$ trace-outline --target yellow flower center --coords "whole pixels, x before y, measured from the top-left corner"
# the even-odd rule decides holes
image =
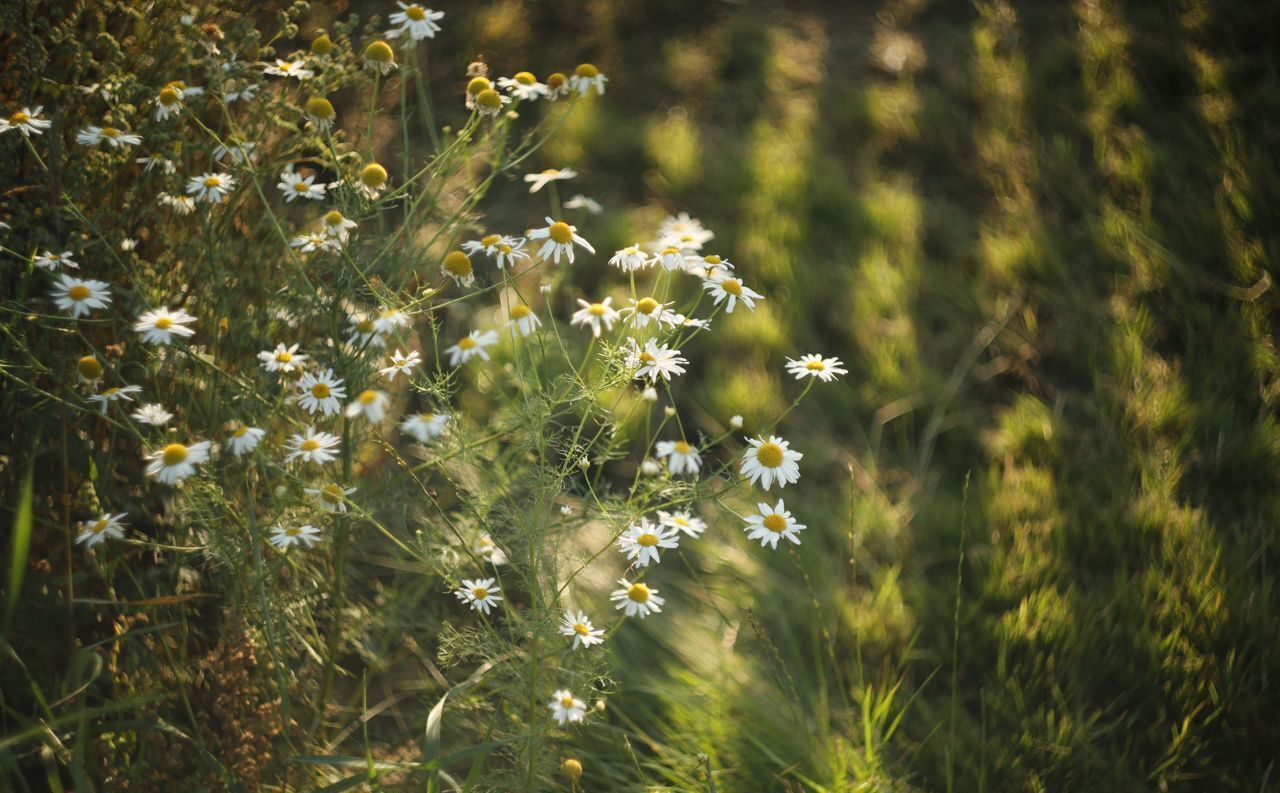
[[[787,526],[787,521],[782,515],[776,514],[771,514],[764,517],[762,523],[765,528],[776,533],[780,533],[786,530]]]
[[[588,63],[584,63],[577,66],[574,72],[576,76],[589,79],[597,77],[599,74],[599,70],[595,65]]]
[[[279,351],[274,356],[276,361],[280,363],[287,363],[293,360],[292,354],[286,351]]]
[[[82,357],[78,360],[76,365],[78,373],[86,380],[96,380],[100,378],[103,371],[101,363],[97,360],[95,356],[88,355]]]
[[[826,371],[826,365],[823,361],[817,360],[806,362],[806,369],[813,371]]]
[[[444,270],[454,277],[461,278],[465,277],[471,274],[472,270],[472,264],[468,256],[463,251],[452,251],[444,257],[443,266]]]
[[[637,544],[644,547],[652,547],[657,545],[659,541],[658,535],[651,533],[642,533],[636,540]]]
[[[320,56],[328,55],[333,50],[333,44],[331,38],[326,34],[321,34],[311,43],[311,50],[313,54]]]
[[[662,252],[662,256],[678,255],[680,251],[674,247],[666,247]]]
[[[596,303],[589,306],[588,313],[593,316],[604,316],[607,312],[607,307],[600,303]]]
[[[570,709],[574,708],[576,703],[573,697],[569,696],[561,699],[561,706],[566,709]]]
[[[284,530],[287,536],[294,537],[298,536],[301,532],[301,529],[298,527],[290,527]]]
[[[522,319],[528,316],[532,313],[530,308],[523,304],[518,304],[511,307],[510,314],[511,319],[516,320]]]
[[[645,584],[639,582],[631,584],[627,591],[627,597],[634,602],[643,603],[649,599],[650,595],[650,590]]]
[[[421,21],[425,19],[425,12],[423,8],[415,4],[407,7],[404,12],[407,18],[414,21]]]
[[[155,328],[161,330],[169,330],[173,325],[173,320],[167,316],[160,316],[154,322]]]
[[[637,356],[639,361],[643,363],[650,364],[654,363],[656,359],[652,354],[647,351],[643,351]]]
[[[680,526],[687,527],[689,526],[689,522],[684,518],[677,516],[673,516],[670,520]]]
[[[372,319],[364,319],[359,322],[356,327],[357,330],[362,333],[370,333],[374,331],[375,325]]]
[[[677,441],[674,446],[674,449],[676,453],[684,455],[690,454],[693,450],[692,446],[686,442],[682,441]]]
[[[490,247],[496,245],[501,239],[501,235],[493,234],[482,237],[480,244],[485,247]]]
[[[109,520],[104,518],[96,521],[90,526],[90,531],[96,534],[105,530],[109,524]]]
[[[562,86],[566,81],[566,76],[561,73],[557,72],[551,74],[547,79],[547,84],[549,88],[556,89]]]
[[[232,434],[234,438],[242,438],[248,433],[249,427],[244,425],[240,425],[242,426],[237,427]]]
[[[522,85],[529,86],[536,84],[536,77],[531,73],[527,71],[522,71],[515,74],[513,79]]]
[[[468,94],[474,96],[479,94],[483,91],[492,88],[492,84],[490,80],[483,76],[478,76],[473,78],[468,82],[466,90]]]
[[[549,226],[549,235],[552,240],[560,244],[568,244],[572,241],[573,231],[569,224],[562,221],[556,221]]]
[[[726,279],[721,282],[721,287],[723,291],[732,295],[741,297],[742,292],[742,285],[737,279]]]
[[[511,246],[504,243],[497,245],[497,250],[502,254],[511,254],[512,250]]]
[[[660,305],[657,301],[650,297],[646,297],[636,303],[636,308],[638,312],[647,315],[653,313]]]
[[[573,625],[573,629],[577,634],[585,636],[589,635],[590,631],[587,626],[581,623],[576,623]]]
[[[172,88],[165,88],[160,91],[158,98],[159,103],[166,106],[171,106],[178,103],[180,96],[179,92]]]
[[[294,188],[295,192],[302,193],[308,192],[310,188],[310,185],[303,181],[299,181],[294,184]]]
[[[334,503],[342,502],[344,495],[343,488],[334,483],[330,483],[321,488],[321,498],[327,502]]]
[[[75,301],[82,301],[88,299],[91,295],[91,291],[89,287],[83,284],[76,283],[68,289],[68,297]]]
[[[165,466],[174,466],[182,463],[188,458],[188,448],[181,444],[176,443],[165,446],[162,452],[162,461]]]
[[[214,176],[208,176],[203,181],[203,186],[206,188],[215,188],[221,186],[221,181],[220,177]]]
[[[300,450],[304,452],[313,452],[320,448],[321,445],[319,441],[315,439],[307,439],[300,444]]]
[[[704,262],[709,265],[715,266],[721,264],[722,260],[718,255],[709,255],[704,257]]]
[[[775,443],[769,442],[763,444],[757,448],[756,456],[757,460],[763,467],[774,468],[780,467],[784,459],[784,453],[782,447]]]
[[[583,776],[583,767],[580,761],[572,758],[567,758],[561,763],[560,770],[561,775],[575,783]]]
[[[325,97],[312,97],[307,102],[305,106],[305,110],[307,114],[315,118],[323,120],[329,120],[336,117],[336,113],[332,104]]]
[[[100,134],[104,137],[113,139],[118,137],[121,133],[118,129],[110,126],[102,127]]]
[[[495,110],[500,108],[502,104],[501,97],[495,90],[490,88],[482,91],[476,96],[476,100],[477,104],[486,109]]]
[[[375,390],[369,389],[358,395],[357,400],[362,404],[367,406],[372,404],[378,399],[378,394]]]
[[[313,385],[310,390],[312,395],[318,399],[328,398],[330,394],[330,388],[326,383],[320,382]]]
[[[473,597],[478,600],[482,600],[488,597],[489,593],[488,590],[482,587],[477,587],[472,590]]]
[[[30,118],[27,113],[20,111],[15,111],[10,116],[10,123],[15,124],[22,124],[27,122]]]
[[[366,59],[379,63],[391,63],[394,57],[394,53],[391,47],[384,41],[379,40],[371,43],[366,49],[364,54]]]
[[[380,188],[387,180],[388,174],[385,168],[377,163],[370,163],[364,167],[360,176],[361,182],[366,186],[373,189]]]
[[[468,336],[462,338],[457,345],[461,350],[468,350],[473,349],[477,346],[477,342],[472,337]]]
[[[330,210],[324,217],[324,223],[329,226],[340,226],[346,220],[342,213],[336,210]]]
[[[112,397],[121,390],[117,387],[109,387],[101,392],[101,395],[105,397]]]

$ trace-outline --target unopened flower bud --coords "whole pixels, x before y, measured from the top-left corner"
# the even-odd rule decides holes
[[[646,387],[642,393],[642,399],[649,402],[656,402],[658,399],[658,393],[654,387]]]
[[[734,415],[729,421],[729,425],[731,429],[739,429],[743,427],[744,421],[742,415]]]

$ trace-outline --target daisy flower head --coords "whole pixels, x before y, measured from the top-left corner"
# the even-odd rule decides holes
[[[89,126],[77,133],[76,139],[79,144],[87,146],[95,146],[105,143],[114,148],[125,146],[135,146],[140,144],[142,140],[139,135],[125,132],[115,127],[109,126]]]
[[[183,92],[175,85],[166,85],[157,93],[155,101],[155,119],[161,121],[179,112],[182,107]]]
[[[339,252],[342,248],[343,240],[329,234],[322,230],[302,234],[292,239],[290,243],[291,247],[299,249],[301,253],[310,253],[316,251]]]
[[[321,225],[327,235],[345,242],[348,238],[351,230],[357,226],[356,222],[346,218],[339,210],[331,210],[322,217]]]
[[[646,617],[651,613],[660,613],[665,599],[658,595],[658,590],[652,588],[641,582],[633,583],[624,578],[618,581],[620,588],[611,592],[610,599],[615,602],[615,609],[624,610],[627,617]]]
[[[595,629],[587,615],[581,611],[575,612],[571,609],[566,611],[560,625],[559,630],[561,634],[572,638],[572,648],[576,650],[580,648],[585,649],[593,645],[603,643],[605,630],[601,629]]]
[[[671,303],[661,303],[651,297],[645,297],[638,300],[634,298],[629,298],[630,305],[621,309],[620,313],[627,313],[630,324],[638,328],[647,327],[650,322],[663,323],[674,325],[674,314],[666,310]]]
[[[198,176],[189,178],[186,185],[186,193],[191,196],[197,201],[205,201],[209,203],[222,203],[226,197],[235,187],[235,179],[233,175],[207,172]]]
[[[475,110],[477,107],[477,98],[484,91],[493,89],[493,83],[483,74],[479,74],[470,78],[466,86],[465,93],[465,107],[469,110]]]
[[[675,271],[684,270],[687,264],[687,258],[685,252],[680,248],[670,244],[661,246],[655,259],[666,271]]]
[[[101,413],[105,415],[110,404],[117,401],[133,401],[131,394],[142,392],[141,386],[133,385],[127,385],[120,387],[110,387],[98,393],[88,397],[89,401],[99,403]]]
[[[55,272],[64,267],[72,269],[79,269],[79,264],[73,260],[73,255],[69,250],[56,254],[50,251],[44,251],[37,254],[33,259],[33,264],[49,272]]]
[[[321,131],[328,131],[336,119],[336,111],[330,101],[322,96],[311,96],[304,105],[304,113],[311,124]]]
[[[546,217],[547,227],[535,229],[529,232],[529,239],[547,239],[537,253],[540,259],[551,259],[558,264],[562,255],[566,257],[571,265],[574,261],[574,244],[578,245],[591,253],[595,253],[595,249],[583,238],[576,233],[576,227],[563,221],[554,220]]]
[[[387,408],[389,404],[389,398],[385,393],[372,389],[366,389],[356,396],[354,400],[347,405],[343,415],[349,418],[363,418],[374,424],[381,422],[385,417]]]
[[[306,68],[305,60],[301,59],[293,60],[276,59],[274,64],[267,65],[264,69],[265,74],[284,77],[290,77],[300,80],[306,80],[314,77],[314,71]]]
[[[480,252],[495,259],[495,263],[500,270],[504,269],[508,265],[514,266],[517,261],[529,258],[529,254],[523,249],[526,243],[526,238],[505,235],[491,234],[477,240],[463,242],[462,247],[467,253],[473,255]]]
[[[658,236],[663,239],[676,240],[690,240],[700,247],[716,237],[714,233],[704,227],[700,220],[693,218],[686,212],[682,212],[677,216],[669,216],[663,220],[658,229]]]
[[[421,443],[427,443],[442,437],[447,430],[451,419],[449,415],[420,412],[405,417],[399,425],[402,432],[411,436]]]
[[[685,262],[685,271],[692,275],[698,276],[706,280],[713,280],[720,277],[726,277],[736,268],[732,263],[718,255],[709,254],[704,256],[687,256]]]
[[[509,560],[505,552],[499,547],[498,547],[489,534],[481,534],[477,539],[474,548],[475,553],[490,563],[496,566],[506,565]]]
[[[298,383],[299,393],[296,398],[299,404],[310,413],[322,412],[325,416],[337,414],[341,408],[340,400],[346,397],[346,391],[342,379],[336,377],[332,369],[328,368],[322,372],[314,373],[308,372],[304,373]]]
[[[602,74],[596,66],[590,63],[583,63],[576,67],[572,76],[568,78],[569,89],[581,95],[587,95],[593,88],[601,96],[605,91],[606,76]]]
[[[141,423],[153,426],[162,426],[172,419],[173,415],[158,404],[153,403],[142,405],[130,415],[133,419]]]
[[[472,286],[475,281],[474,270],[470,259],[465,252],[458,250],[449,252],[444,258],[441,267],[442,274],[453,279],[459,286],[466,287]]]
[[[303,525],[294,527],[275,526],[269,538],[269,542],[278,549],[285,550],[299,544],[303,544],[309,548],[314,547],[315,543],[320,539],[321,533],[319,529],[310,525]]]
[[[693,445],[683,440],[676,441],[658,441],[654,452],[659,459],[666,458],[668,471],[677,475],[682,474],[697,475],[700,469],[701,461],[699,452]]]
[[[357,182],[357,187],[361,194],[371,200],[376,199],[387,184],[389,175],[385,167],[376,162],[370,162],[361,169]]]
[[[410,319],[408,314],[397,308],[383,308],[378,311],[373,320],[375,332],[384,336],[392,334],[399,330],[405,329],[410,326]]]
[[[528,305],[523,303],[514,303],[509,310],[507,326],[522,337],[529,337],[541,324],[540,319]]]
[[[762,436],[747,440],[751,447],[744,454],[740,469],[753,485],[759,481],[763,490],[770,490],[775,480],[780,488],[797,481],[800,476],[798,462],[803,457],[802,453],[789,449],[789,442],[777,436],[771,435],[766,439]]]
[[[660,563],[660,548],[678,548],[679,533],[660,524],[654,524],[643,516],[639,523],[631,524],[618,539],[619,548],[636,567],[646,567],[650,562]]]
[[[165,174],[171,174],[175,173],[176,169],[174,162],[166,157],[161,153],[156,153],[149,156],[136,158],[135,163],[142,166],[144,174],[158,168]]]
[[[224,94],[225,99],[228,104],[240,101],[248,102],[254,99],[261,87],[258,83],[250,82],[246,80],[228,80]]]
[[[681,355],[679,349],[670,349],[668,344],[658,345],[653,339],[649,339],[643,348],[635,347],[628,354],[630,364],[636,367],[635,379],[649,379],[655,383],[659,378],[669,382],[673,375],[683,374],[686,370],[684,366],[689,361]]]
[[[497,81],[498,87],[508,91],[515,98],[524,101],[533,101],[548,94],[548,89],[546,85],[538,82],[535,75],[527,71],[516,72],[513,77],[500,77]]]
[[[577,301],[582,308],[573,314],[571,318],[571,324],[589,326],[593,332],[593,336],[598,338],[604,331],[612,330],[613,326],[620,318],[619,313],[611,307],[612,297],[606,297],[603,302],[593,303],[581,299]]]
[[[306,354],[298,353],[299,343],[287,347],[282,343],[278,343],[274,350],[270,350],[259,352],[257,357],[268,372],[287,374],[303,370],[303,363],[309,358]]]
[[[397,68],[392,47],[384,40],[375,40],[368,45],[363,54],[365,67],[384,76]]]
[[[37,106],[33,108],[24,106],[21,110],[10,113],[7,117],[0,118],[0,134],[12,130],[17,130],[27,137],[33,135],[40,135],[52,125],[51,121],[41,118],[42,106]]]
[[[290,203],[297,198],[312,200],[319,200],[324,199],[328,185],[323,183],[315,183],[316,176],[312,174],[304,176],[294,171],[293,167],[289,166],[280,174],[280,182],[276,185],[284,195],[286,202]]]
[[[79,382],[89,385],[93,385],[101,381],[104,372],[102,364],[93,354],[80,357],[76,363],[76,370]]]
[[[111,301],[108,283],[90,279],[80,279],[64,273],[59,276],[52,293],[55,303],[60,309],[70,311],[73,319],[88,315],[92,309],[105,308]]]
[[[182,309],[171,310],[163,307],[143,313],[134,325],[134,331],[141,334],[144,342],[154,345],[169,345],[172,341],[174,336],[191,337],[195,331],[186,325],[197,320]]]
[[[463,580],[460,588],[454,591],[456,596],[460,601],[467,602],[471,609],[482,612],[487,615],[497,606],[499,601],[503,600],[500,587],[495,586],[497,579],[491,578],[471,580]]]
[[[254,451],[265,435],[265,430],[239,423],[231,431],[226,440],[226,446],[234,456],[239,457]]]
[[[573,210],[580,209],[585,209],[589,214],[597,215],[603,213],[603,208],[601,204],[593,199],[582,194],[576,194],[564,202],[564,208]]]
[[[492,116],[498,115],[505,106],[511,103],[511,97],[500,93],[492,88],[487,88],[474,95],[474,109],[483,115]]]
[[[385,37],[393,39],[406,33],[415,41],[434,37],[442,28],[436,23],[445,16],[444,12],[435,11],[418,4],[407,4],[397,1],[397,5],[401,10],[390,15],[388,20],[397,27],[387,32]]]
[[[181,216],[189,215],[195,211],[195,203],[193,199],[187,196],[177,196],[167,193],[161,193],[157,196],[160,203],[168,207]]]
[[[798,359],[787,359],[786,370],[798,380],[808,377],[816,377],[825,382],[832,382],[840,375],[848,374],[840,359],[835,357],[824,357],[818,354],[807,354]]]
[[[347,340],[349,344],[359,347],[371,346],[381,348],[387,344],[379,328],[377,318],[364,311],[354,311],[348,315],[348,336]]]
[[[286,463],[296,459],[317,464],[327,463],[335,459],[338,454],[334,450],[340,443],[340,438],[335,435],[320,431],[316,431],[314,427],[308,427],[305,433],[296,433],[285,444],[288,453],[285,459]]]
[[[754,300],[763,299],[762,295],[745,286],[739,279],[726,275],[719,275],[715,278],[704,280],[703,286],[714,298],[715,306],[726,301],[725,313],[732,313],[736,305],[740,300],[749,309],[754,310]]]
[[[122,520],[127,513],[109,514],[104,512],[98,519],[90,521],[81,521],[80,530],[75,541],[88,548],[103,542],[107,539],[122,539],[124,535]]]
[[[390,365],[379,370],[381,374],[385,376],[390,380],[394,380],[400,374],[410,375],[413,369],[419,366],[421,358],[417,351],[411,351],[406,355],[398,349],[390,357]]]
[[[230,135],[213,150],[214,160],[220,161],[230,155],[232,162],[237,164],[244,165],[253,161],[253,150],[257,147],[257,143],[244,140],[234,135]]]
[[[548,76],[546,83],[547,89],[546,95],[549,101],[554,101],[569,94],[570,90],[568,79],[563,73],[555,72]]]
[[[332,482],[312,488],[305,488],[304,492],[310,496],[315,506],[326,512],[333,513],[346,513],[348,509],[346,497],[358,490],[354,487],[346,487]]]
[[[744,528],[749,540],[760,540],[762,547],[767,545],[775,550],[780,539],[786,539],[796,545],[801,544],[797,533],[807,528],[804,524],[798,523],[786,509],[784,502],[780,499],[773,507],[763,502],[757,504],[758,514],[747,516],[747,524]]]
[[[555,721],[559,724],[563,725],[567,723],[579,723],[584,720],[586,709],[586,703],[576,698],[567,690],[558,690],[553,693],[549,708]]]
[[[525,174],[523,181],[530,184],[529,193],[536,193],[551,182],[571,179],[577,176],[577,172],[571,168],[559,169],[550,168],[537,173]]]
[[[609,260],[609,264],[618,268],[624,272],[633,272],[649,266],[655,263],[657,259],[651,258],[642,248],[639,244],[634,244],[626,248],[617,251]]]
[[[211,441],[201,441],[190,445],[179,443],[170,443],[152,452],[147,458],[149,462],[145,472],[162,483],[172,485],[196,473],[196,466],[208,460]]]
[[[461,339],[454,345],[447,348],[446,352],[450,357],[450,365],[456,367],[477,356],[484,360],[489,360],[487,349],[498,342],[498,335],[496,331],[491,330],[487,331],[473,331]]]
[[[659,523],[677,532],[683,533],[692,538],[697,538],[707,529],[707,522],[687,511],[668,512],[660,510],[657,513]]]

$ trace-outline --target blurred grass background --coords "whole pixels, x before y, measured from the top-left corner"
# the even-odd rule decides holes
[[[602,251],[643,239],[656,216],[685,209],[718,232],[712,250],[728,256],[770,297],[755,313],[735,312],[690,356],[707,427],[741,412],[748,426],[786,407],[796,390],[780,369],[785,355],[818,350],[852,364],[843,385],[817,388],[780,429],[807,455],[795,508],[810,528],[798,553],[762,553],[721,529],[663,581],[675,597],[670,614],[617,635],[622,693],[609,702],[613,725],[633,736],[634,763],[586,763],[588,789],[619,789],[639,780],[705,790],[708,767],[724,790],[1265,790],[1278,786],[1276,528],[1280,453],[1274,283],[1280,131],[1279,4],[1272,2],[937,2],[680,2],[676,0],[502,1],[449,10],[450,31],[502,75],[527,68],[541,75],[590,59],[611,77],[606,97],[585,105],[535,168],[573,166],[585,175],[561,190],[600,199],[607,213],[582,225]],[[493,226],[526,223],[527,203],[514,188],[489,208]],[[617,735],[599,736],[599,757],[616,750]]]

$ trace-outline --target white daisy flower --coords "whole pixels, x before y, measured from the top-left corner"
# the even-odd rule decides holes
[[[174,416],[157,403],[146,404],[141,406],[131,414],[131,417],[138,422],[154,426],[163,426],[174,417]]]
[[[179,112],[183,105],[183,92],[179,86],[172,83],[164,86],[156,95],[154,115],[157,121],[161,121]]]
[[[397,308],[385,308],[380,310],[374,318],[374,329],[378,334],[389,335],[410,326],[410,316]]]
[[[818,377],[824,382],[831,382],[841,375],[848,374],[840,359],[833,357],[827,358],[817,354],[807,354],[798,359],[787,358],[786,370],[799,380],[809,377]]]
[[[226,441],[226,446],[234,456],[239,457],[254,451],[265,435],[265,430],[239,423],[229,434]]]
[[[470,258],[462,250],[456,250],[448,253],[442,260],[441,269],[442,274],[453,279],[459,286],[466,287],[472,286],[475,282],[475,274]]]
[[[197,201],[205,201],[209,203],[220,203],[224,201],[226,196],[235,188],[235,179],[233,175],[207,172],[198,176],[189,178],[186,185],[186,193]]]
[[[777,436],[770,435],[766,440],[763,436],[747,440],[751,446],[744,454],[740,469],[753,485],[760,480],[762,489],[769,490],[775,481],[782,487],[799,480],[799,470],[798,461],[804,457],[802,453],[789,449],[789,442]]]
[[[686,265],[686,255],[681,249],[671,246],[664,246],[659,251],[655,259],[666,271],[672,271],[683,270]]]
[[[324,432],[317,432],[314,427],[308,427],[305,434],[295,434],[285,444],[288,453],[284,461],[289,462],[298,459],[307,462],[321,464],[329,462],[336,458],[337,454],[334,450],[340,443],[340,437]]]
[[[346,497],[355,492],[358,488],[352,487],[344,487],[336,483],[328,483],[321,486],[303,489],[305,493],[311,496],[314,504],[323,511],[331,513],[346,513],[348,509]]]
[[[685,257],[685,271],[693,275],[698,276],[706,280],[715,280],[722,277],[728,277],[730,272],[736,268],[730,261],[717,255],[711,255],[699,256],[695,255]]]
[[[601,96],[605,91],[605,85],[607,79],[594,64],[584,63],[576,67],[573,74],[568,80],[569,90],[585,96],[594,88]]]
[[[348,315],[348,343],[357,347],[371,346],[377,348],[385,347],[386,343],[383,334],[379,332],[377,319],[367,312],[355,311]]]
[[[127,237],[122,239],[119,246],[122,251],[127,252],[134,251],[138,244],[138,240]]]
[[[603,211],[601,204],[593,199],[582,194],[576,194],[572,197],[563,203],[564,208],[573,210],[580,209],[584,209],[591,214],[596,215],[601,214]]]
[[[651,258],[637,243],[617,251],[609,260],[609,264],[618,268],[625,272],[633,272],[652,265],[658,259]]]
[[[294,344],[288,348],[282,343],[278,343],[274,350],[261,351],[257,357],[268,372],[290,373],[301,370],[308,356],[297,352],[299,344]]]
[[[79,264],[73,260],[73,254],[69,251],[65,251],[59,254],[55,254],[50,251],[44,251],[37,254],[33,259],[33,264],[38,267],[50,272],[54,272],[63,267],[74,269],[79,269]]]
[[[345,242],[348,238],[351,229],[357,226],[356,222],[348,219],[338,210],[331,210],[322,217],[322,227],[326,234]]]
[[[754,309],[754,301],[764,297],[747,287],[738,279],[726,276],[722,276],[717,278],[704,280],[703,286],[714,298],[714,304],[719,305],[727,299],[725,313],[732,313],[738,300],[744,303],[748,309]]]
[[[579,298],[577,302],[583,307],[571,316],[571,324],[589,326],[597,339],[603,331],[612,330],[613,325],[620,317],[619,313],[611,307],[612,297],[606,297],[603,302],[591,303]]]
[[[523,303],[516,303],[511,306],[507,325],[523,337],[529,337],[541,324],[540,320],[530,307]]]
[[[534,101],[540,97],[545,97],[549,91],[546,85],[538,82],[535,75],[527,71],[517,72],[513,77],[500,77],[497,81],[498,87],[508,91],[513,97],[525,101]]]
[[[699,472],[701,463],[700,455],[697,449],[685,441],[660,441],[656,443],[655,451],[657,458],[667,458],[667,468],[673,474],[682,474],[695,475]]]
[[[415,41],[434,37],[441,29],[437,22],[445,16],[444,12],[435,11],[418,4],[407,4],[396,1],[401,11],[393,13],[389,16],[389,21],[397,27],[385,33],[387,38],[396,38],[406,33]]]
[[[156,153],[149,156],[136,158],[135,163],[142,166],[144,173],[158,168],[165,174],[173,174],[176,170],[175,164],[161,153]]]
[[[460,339],[458,343],[446,349],[446,353],[450,356],[450,365],[456,367],[477,356],[487,361],[489,357],[486,348],[492,346],[498,342],[498,335],[496,331],[491,330],[487,331],[473,331],[467,336]]]
[[[577,172],[571,168],[559,169],[552,168],[538,173],[527,174],[522,178],[525,182],[530,184],[529,193],[537,193],[550,182],[571,179],[577,176]]]
[[[376,40],[368,44],[364,52],[364,63],[365,67],[384,76],[397,68],[394,57],[394,51],[386,41]]]
[[[304,373],[298,383],[299,393],[296,398],[297,402],[310,413],[322,412],[326,416],[338,413],[341,409],[340,400],[347,397],[343,379],[337,378],[330,368],[315,374],[308,372]]]
[[[439,438],[447,431],[451,418],[446,414],[436,414],[423,412],[410,415],[405,417],[399,426],[402,432],[411,436],[421,443],[426,443]]]
[[[189,215],[193,213],[195,209],[195,201],[191,198],[187,196],[177,196],[166,193],[160,193],[158,196],[160,203],[174,210],[178,215],[183,216]]]
[[[375,424],[381,422],[385,417],[387,408],[389,404],[389,398],[385,393],[372,389],[366,389],[356,396],[354,400],[347,405],[343,415],[349,418],[361,417]]]
[[[321,533],[319,529],[308,524],[296,527],[275,526],[269,538],[270,543],[281,550],[285,550],[300,543],[309,548],[314,547],[315,543],[321,538]]]
[[[91,521],[84,521],[80,523],[80,529],[75,542],[83,544],[87,548],[92,547],[108,539],[120,539],[124,537],[122,519],[126,517],[127,513],[109,514],[104,512],[98,519]]]
[[[220,161],[230,155],[232,162],[243,166],[250,163],[254,160],[253,150],[259,145],[255,142],[246,141],[230,135],[226,140],[215,147],[213,154],[214,160]]]
[[[785,508],[784,503],[781,499],[772,507],[762,502],[757,505],[759,515],[751,515],[746,518],[747,526],[743,528],[750,540],[760,540],[762,547],[767,545],[776,550],[779,539],[786,539],[796,545],[801,545],[798,534],[807,527],[797,522]]]
[[[323,231],[316,231],[300,235],[292,239],[290,243],[291,247],[298,248],[303,253],[308,253],[318,250],[330,252],[339,252],[342,248],[342,240]]]
[[[660,510],[657,513],[659,523],[674,530],[685,534],[692,538],[698,538],[707,528],[706,522],[689,511],[668,512]]]
[[[117,128],[110,126],[99,127],[95,126],[90,126],[77,133],[76,139],[81,145],[92,146],[106,143],[113,148],[117,148],[127,145],[139,145],[142,140],[139,135],[127,133]]]
[[[117,401],[133,401],[130,394],[142,392],[141,386],[133,385],[118,387],[110,387],[98,393],[88,397],[89,401],[99,403],[101,412],[105,415],[110,404]]]
[[[486,534],[480,535],[475,544],[474,551],[481,557],[493,565],[498,566],[507,564],[508,558],[506,554],[493,540],[490,535]]]
[[[309,123],[322,132],[329,131],[337,117],[335,108],[329,100],[322,96],[313,96],[307,100],[304,106],[304,113]]]
[[[238,101],[251,101],[255,98],[262,86],[258,83],[250,82],[246,80],[229,80],[226,84],[227,89],[224,93],[225,100],[229,104]]]
[[[537,254],[541,259],[551,259],[558,264],[562,255],[566,257],[571,265],[574,261],[574,243],[594,254],[596,250],[583,238],[576,233],[576,227],[562,221],[556,221],[546,216],[547,227],[536,229],[529,232],[528,239],[547,239]]]
[[[316,177],[314,174],[303,176],[295,172],[291,166],[281,172],[280,181],[277,185],[284,195],[286,202],[290,203],[296,198],[311,200],[320,200],[325,197],[328,184],[314,182]]]
[[[70,311],[73,319],[88,315],[92,309],[105,308],[111,301],[108,283],[90,279],[80,279],[64,273],[60,275],[54,286],[52,294],[56,305],[61,309]]]
[[[581,611],[566,610],[559,629],[560,633],[573,638],[572,649],[586,649],[593,645],[603,643],[605,631],[601,629],[595,629],[587,615]]]
[[[642,349],[637,347],[632,339],[633,348],[628,352],[628,363],[636,368],[635,379],[650,379],[655,382],[659,378],[668,381],[675,375],[683,374],[686,370],[683,365],[689,361],[680,355],[680,350],[669,349],[667,344],[659,345],[650,338]]]
[[[195,322],[197,318],[180,309],[172,310],[163,307],[146,312],[140,316],[133,329],[142,335],[144,342],[155,345],[167,345],[171,343],[174,335],[188,338],[194,334],[194,329],[187,327],[188,323]]]
[[[469,241],[463,242],[461,247],[469,254],[473,255],[481,251],[495,260],[497,266],[501,271],[508,265],[514,266],[517,261],[530,259],[529,255],[524,249],[526,238],[493,234],[488,235],[477,241]]]
[[[398,374],[410,375],[413,369],[420,365],[420,354],[416,351],[411,351],[407,354],[402,353],[398,348],[390,357],[390,365],[379,370],[381,374],[394,381]]]
[[[635,298],[628,298],[630,305],[621,309],[619,313],[628,315],[630,324],[638,328],[647,327],[650,322],[663,323],[675,326],[675,313],[666,310],[671,303],[660,303],[652,297],[644,297],[637,301]]]
[[[306,68],[305,60],[300,59],[289,61],[278,59],[273,64],[264,67],[264,74],[286,77],[292,77],[302,81],[314,77],[314,71]]]
[[[487,615],[497,606],[499,601],[504,599],[501,593],[501,589],[495,585],[497,579],[491,578],[472,580],[463,580],[460,588],[455,591],[456,597],[461,601],[468,603],[473,610],[480,611]]]
[[[660,524],[654,524],[643,516],[639,523],[631,524],[618,539],[619,548],[636,567],[645,567],[651,562],[660,563],[660,548],[678,548],[679,533]]]
[[[687,212],[682,212],[677,216],[667,216],[659,226],[658,233],[659,237],[677,240],[689,240],[694,242],[700,247],[716,237],[713,232],[705,228],[699,219],[690,217]]]
[[[19,111],[14,111],[6,118],[0,118],[0,134],[12,130],[17,130],[27,137],[31,135],[40,135],[52,125],[51,121],[39,117],[43,109],[42,105],[34,107],[24,107]]]
[[[618,581],[621,587],[611,593],[610,599],[616,603],[615,609],[624,609],[627,617],[646,617],[651,613],[660,613],[665,599],[659,596],[657,589],[652,589],[642,582],[631,583],[624,578]]]
[[[504,107],[512,102],[512,98],[491,88],[487,88],[478,92],[473,99],[468,95],[470,106],[483,115],[490,116],[497,116]]]
[[[152,452],[147,458],[149,462],[145,472],[162,483],[172,485],[196,473],[195,466],[208,460],[211,441],[202,441],[189,445],[171,443]]]
[[[576,698],[567,690],[558,690],[553,693],[549,707],[556,722],[562,725],[568,723],[579,723],[583,721],[586,710],[586,703]]]
[[[90,354],[81,357],[77,360],[76,367],[77,375],[80,382],[89,385],[95,385],[102,379],[103,373],[103,367],[101,363],[95,355]]]
[[[376,162],[370,162],[363,167],[355,183],[359,192],[369,200],[377,199],[383,189],[387,184],[389,175],[385,167]]]

